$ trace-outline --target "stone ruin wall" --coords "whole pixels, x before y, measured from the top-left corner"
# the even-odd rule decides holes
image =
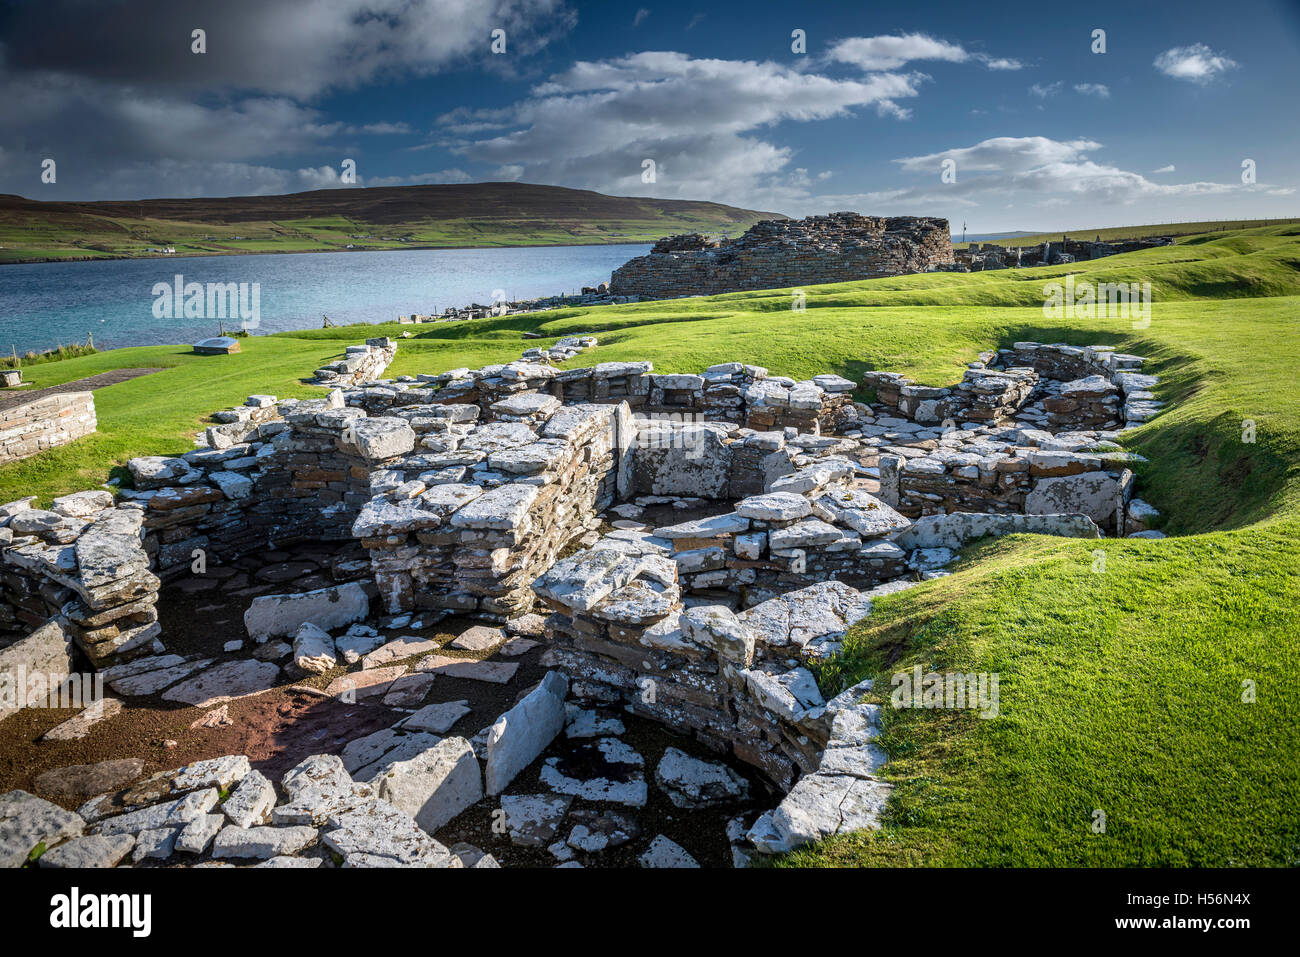
[[[187,568],[195,547],[226,560],[297,537],[359,541],[370,558],[336,570],[337,580],[361,580],[392,612],[428,608],[502,621],[544,604],[549,664],[568,674],[575,697],[628,707],[758,767],[778,786],[849,788],[845,799],[882,804],[889,790],[869,773],[882,761],[861,687],[825,702],[807,665],[833,652],[876,586],[889,588],[909,570],[908,551],[1016,530],[1096,537],[1104,527],[1122,535],[1133,475],[1111,456],[1058,449],[1051,432],[1020,427],[965,447],[880,457],[880,498],[856,490],[851,441],[820,433],[871,412],[881,432],[894,420],[989,426],[1040,401],[1045,426],[1096,429],[1144,421],[1158,409],[1140,359],[1103,348],[1018,343],[1012,349],[985,354],[953,389],[924,388],[891,373],[868,373],[875,409],[851,401],[852,382],[833,375],[797,382],[739,362],[712,366],[701,374],[654,374],[649,363],[610,363],[566,371],[531,361],[396,380],[363,380],[307,402],[260,396],[216,416],[200,450],[175,458],[147,457],[131,461],[136,487],[116,501],[104,490],[64,496],[49,512],[5,505],[0,589],[6,602],[0,629],[25,634],[53,617],[97,668],[162,651],[155,603],[162,580]],[[671,500],[687,495],[734,503],[732,512],[643,533],[614,531],[574,555],[567,549],[599,527],[595,516],[618,500],[649,496]],[[1093,519],[1060,514],[1044,483],[1083,476],[1112,484]],[[768,846],[782,846],[790,823],[768,819]],[[686,603],[739,594],[741,610]],[[971,512],[960,532],[926,523]],[[834,770],[851,753],[861,774]]]
[[[613,272],[610,283],[611,294],[656,299],[719,294],[737,291],[794,287],[916,273],[954,262],[948,220],[922,217],[868,217],[847,211],[795,221],[775,220],[760,222],[737,239],[713,243],[696,234],[670,237],[656,244],[649,254],[633,259]]]
[[[0,464],[25,458],[47,449],[63,445],[95,431],[97,423],[92,392],[69,392],[49,395],[28,403],[0,411]]]

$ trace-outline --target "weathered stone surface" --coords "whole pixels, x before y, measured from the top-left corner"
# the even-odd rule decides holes
[[[105,697],[99,699],[77,715],[57,725],[43,736],[42,741],[59,741],[78,740],[85,737],[99,723],[119,713],[123,707],[120,699]]]
[[[422,732],[407,733],[403,730],[389,728],[352,741],[344,749],[341,756],[345,768],[355,780],[374,783],[372,779],[379,774],[390,764],[417,756],[437,744],[439,740],[437,736]]]
[[[638,859],[641,866],[649,868],[699,868],[699,863],[680,845],[661,834],[655,837],[646,850]]]
[[[176,851],[199,855],[204,852],[227,823],[226,817],[220,813],[202,814],[188,823],[178,833],[174,841],[174,847]]]
[[[776,810],[762,815],[748,834],[748,838],[759,850],[769,853],[783,853],[804,844],[836,833],[879,828],[879,816],[888,799],[892,785],[871,778],[817,773],[803,776]]]
[[[400,723],[401,728],[408,731],[420,731],[436,734],[444,734],[460,719],[471,711],[466,700],[458,701],[430,704],[420,709]]]
[[[179,829],[197,817],[211,811],[218,803],[218,792],[214,787],[194,792],[177,799],[146,807],[100,821],[94,825],[95,833],[106,835],[128,833],[137,835],[143,831],[173,827]]]
[[[871,601],[855,589],[838,581],[829,581],[793,591],[754,606],[738,616],[740,623],[754,632],[759,642],[777,648],[793,645],[801,649],[813,644],[841,641],[850,626],[871,613]]]
[[[304,622],[294,634],[293,643],[294,663],[305,672],[321,674],[337,666],[337,653],[334,640],[326,631],[311,622]]]
[[[416,671],[499,684],[504,684],[510,681],[519,667],[518,663],[511,662],[478,661],[467,659],[459,659],[437,654],[425,656],[415,667]]]
[[[0,651],[0,684],[9,692],[0,698],[0,721],[20,708],[3,702],[12,701],[19,705],[25,704],[30,688],[27,677],[39,675],[48,681],[63,681],[73,670],[71,641],[62,624],[56,619],[46,623],[27,636]],[[19,683],[20,673],[26,676],[20,688]]]
[[[212,858],[267,859],[284,855],[294,855],[307,848],[316,841],[318,832],[314,827],[302,826],[242,828],[229,824],[217,834],[212,846]]]
[[[541,771],[541,782],[558,793],[566,794],[592,801],[604,801],[638,807],[644,806],[647,799],[647,787],[641,768],[645,765],[642,756],[617,738],[603,738],[590,745],[581,746],[582,757],[576,761],[554,757],[546,759]],[[578,768],[596,767],[600,770],[593,776],[578,776]]]
[[[640,836],[641,828],[636,819],[628,814],[614,810],[579,809],[572,812],[571,818],[575,823],[566,840],[567,846],[589,853],[595,853],[626,844]]]
[[[904,549],[929,548],[960,549],[968,542],[986,535],[996,536],[1020,533],[1042,534],[1084,538],[1096,538],[1102,535],[1093,519],[1079,515],[1025,515],[963,512],[944,515],[929,515],[920,517],[913,525],[895,538],[894,542]]]
[[[487,735],[485,772],[487,793],[493,795],[501,793],[517,774],[539,756],[564,727],[566,716],[564,702],[568,687],[568,679],[556,672],[548,672],[541,682],[518,703],[494,722]]]
[[[630,556],[616,550],[587,550],[559,561],[532,585],[533,589],[538,595],[579,611],[590,611],[617,589],[622,587],[635,578],[647,567],[642,556]]]
[[[374,779],[380,797],[409,814],[422,829],[431,834],[483,797],[483,786],[478,761],[469,742],[463,738],[451,736],[411,758],[390,764]]]
[[[34,780],[36,791],[53,798],[82,799],[118,789],[140,777],[144,769],[144,760],[137,758],[104,761],[86,765],[77,765],[46,771]]]
[[[132,852],[133,864],[148,859],[165,860],[171,857],[176,851],[175,845],[184,828],[173,826],[141,830],[135,837],[135,845]]]
[[[269,823],[271,819],[271,811],[277,801],[274,787],[266,777],[256,770],[252,770],[221,806],[221,811],[230,822],[239,828],[248,828]]]
[[[193,678],[174,686],[162,694],[165,700],[182,702],[198,707],[208,707],[236,697],[272,688],[279,674],[279,667],[273,663],[247,659],[218,665]]]
[[[486,651],[505,641],[505,632],[501,629],[477,625],[470,628],[448,643],[448,647],[458,650],[474,652]]]
[[[520,846],[535,847],[545,846],[552,842],[572,802],[572,797],[543,794],[531,795],[503,795],[499,801],[505,816],[506,826],[512,843]]]
[[[410,816],[385,801],[373,800],[341,813],[330,816],[322,841],[326,847],[340,856],[344,867],[458,867],[462,864],[447,848],[424,832]]]
[[[367,461],[377,462],[410,452],[415,446],[416,437],[414,431],[406,420],[394,417],[368,417],[353,420],[349,427],[355,447]]]
[[[397,665],[389,667],[351,673],[338,677],[327,686],[326,693],[345,701],[360,701],[385,695],[395,680],[407,672],[407,665]]]
[[[808,516],[811,512],[811,505],[805,496],[789,492],[774,492],[743,499],[737,503],[735,511],[739,515],[747,518],[765,521],[793,521]]]
[[[131,851],[135,844],[135,836],[128,834],[108,836],[93,835],[75,838],[46,851],[39,859],[39,866],[47,868],[70,869],[115,868]]]
[[[335,755],[316,755],[306,759],[286,774],[281,783],[289,797],[288,802],[272,809],[272,822],[277,825],[322,825],[332,815],[346,811],[374,799],[376,791],[369,785],[355,782],[344,767],[342,759]]]
[[[683,808],[704,808],[742,800],[748,796],[748,782],[724,764],[695,758],[674,747],[670,747],[665,752],[656,770],[656,782],[676,807]]]
[[[398,678],[389,687],[382,700],[384,706],[394,708],[413,708],[419,705],[429,693],[436,677],[432,674],[409,674]]]
[[[297,594],[260,596],[254,599],[244,616],[245,627],[250,637],[260,642],[272,637],[292,635],[307,621],[325,630],[330,631],[365,619],[369,612],[369,601],[363,588],[356,581],[343,584]]]
[[[24,791],[14,790],[0,796],[0,868],[20,867],[41,844],[51,847],[65,840],[81,836],[85,823],[80,816]]]
[[[741,675],[746,685],[761,705],[779,717],[791,722],[798,722],[812,709],[823,706],[824,702],[811,673],[802,667],[774,675],[756,670],[742,671]]]
[[[505,484],[490,490],[452,514],[451,524],[458,528],[493,530],[508,530],[520,528],[539,490],[535,485]]]
[[[390,664],[392,662],[437,650],[439,646],[437,641],[420,639],[413,636],[403,636],[380,646],[362,658],[362,670],[369,670]]]

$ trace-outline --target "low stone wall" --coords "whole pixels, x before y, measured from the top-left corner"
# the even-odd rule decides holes
[[[1141,372],[1145,359],[1102,346],[1079,347],[1026,341],[1014,343],[1012,348],[985,353],[963,374],[963,381],[951,389],[922,386],[897,373],[867,372],[863,384],[876,393],[876,404],[905,419],[926,424],[949,423],[953,425],[994,422],[1025,410],[1031,398],[1041,403],[1041,422],[1057,430],[1108,430],[1139,425],[1155,416],[1162,406],[1151,391],[1159,380]]]
[[[92,392],[67,392],[45,396],[30,403],[0,411],[0,463],[23,459],[46,449],[63,445],[95,431],[97,423]]]
[[[1041,450],[1028,444],[1036,441],[1032,430],[1021,430],[1017,438],[1026,445],[991,443],[959,450],[942,446],[927,454],[910,458],[894,455],[880,456],[880,498],[908,517],[963,512],[1014,514],[1056,514],[1067,512],[1087,515],[1103,529],[1116,530],[1116,514],[1122,514],[1128,485],[1118,478],[1124,471],[1125,456]]]
[[[316,370],[314,384],[336,387],[350,385],[379,378],[395,358],[397,346],[387,337],[368,339],[364,344],[345,347],[345,359]]]

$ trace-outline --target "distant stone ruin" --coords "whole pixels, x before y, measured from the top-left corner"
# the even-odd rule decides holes
[[[698,234],[675,235],[659,241],[648,255],[637,257],[615,270],[610,281],[611,295],[659,299],[849,281],[922,272],[954,262],[948,220],[924,217],[871,217],[852,212],[839,212],[800,220],[769,220],[760,222],[735,240],[715,241]]]

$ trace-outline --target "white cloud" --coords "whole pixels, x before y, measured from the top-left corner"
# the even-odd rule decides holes
[[[1041,201],[1059,203],[1064,196],[1099,203],[1129,203],[1142,199],[1221,194],[1241,189],[1240,184],[1204,182],[1155,184],[1138,173],[1094,161],[1087,154],[1103,148],[1101,143],[1086,139],[1061,141],[1040,137],[996,137],[968,147],[950,149],[941,152],[895,160],[905,171],[938,175],[942,162],[950,159],[956,164],[957,182],[947,187],[955,197],[971,200],[1014,193],[1042,194]]]
[[[975,60],[994,70],[1017,70],[1023,66],[1019,61],[1008,58],[995,58],[986,54],[969,52],[961,46],[923,34],[914,33],[902,35],[882,35],[870,37],[853,37],[840,40],[832,45],[827,55],[830,60],[854,65],[865,71],[894,71],[913,61],[937,61],[961,63]]]
[[[651,11],[646,8],[639,8],[636,13],[633,20],[633,28],[639,27],[644,20],[650,15]]]
[[[917,96],[924,77],[917,74],[875,73],[858,79],[836,79],[769,62],[695,58],[672,51],[653,51],[608,60],[579,62],[535,87],[529,97],[503,110],[458,110],[440,117],[439,124],[449,135],[461,137],[454,151],[471,159],[504,167],[514,178],[584,187],[608,192],[751,203],[788,195],[801,188],[788,180],[795,147],[774,144],[756,133],[784,122],[806,122],[853,115],[860,108],[874,109],[881,116],[906,117],[901,101]],[[655,160],[656,182],[642,183],[644,159]],[[472,131],[490,127],[492,135],[476,136]]]
[[[1060,92],[1063,86],[1062,82],[1058,81],[1045,85],[1035,83],[1028,88],[1031,95],[1041,99],[1045,99],[1054,96]]]
[[[1108,86],[1104,84],[1090,83],[1075,84],[1073,88],[1077,93],[1084,95],[1094,96],[1100,99],[1108,99],[1110,96],[1110,90]]]
[[[1153,170],[1153,174],[1159,174],[1175,172],[1176,168],[1174,164],[1170,164]]]
[[[1208,84],[1229,70],[1237,68],[1238,64],[1224,54],[1216,53],[1203,43],[1196,43],[1185,47],[1174,47],[1159,54],[1152,63],[1156,69],[1170,77],[1188,81],[1203,85]]]

